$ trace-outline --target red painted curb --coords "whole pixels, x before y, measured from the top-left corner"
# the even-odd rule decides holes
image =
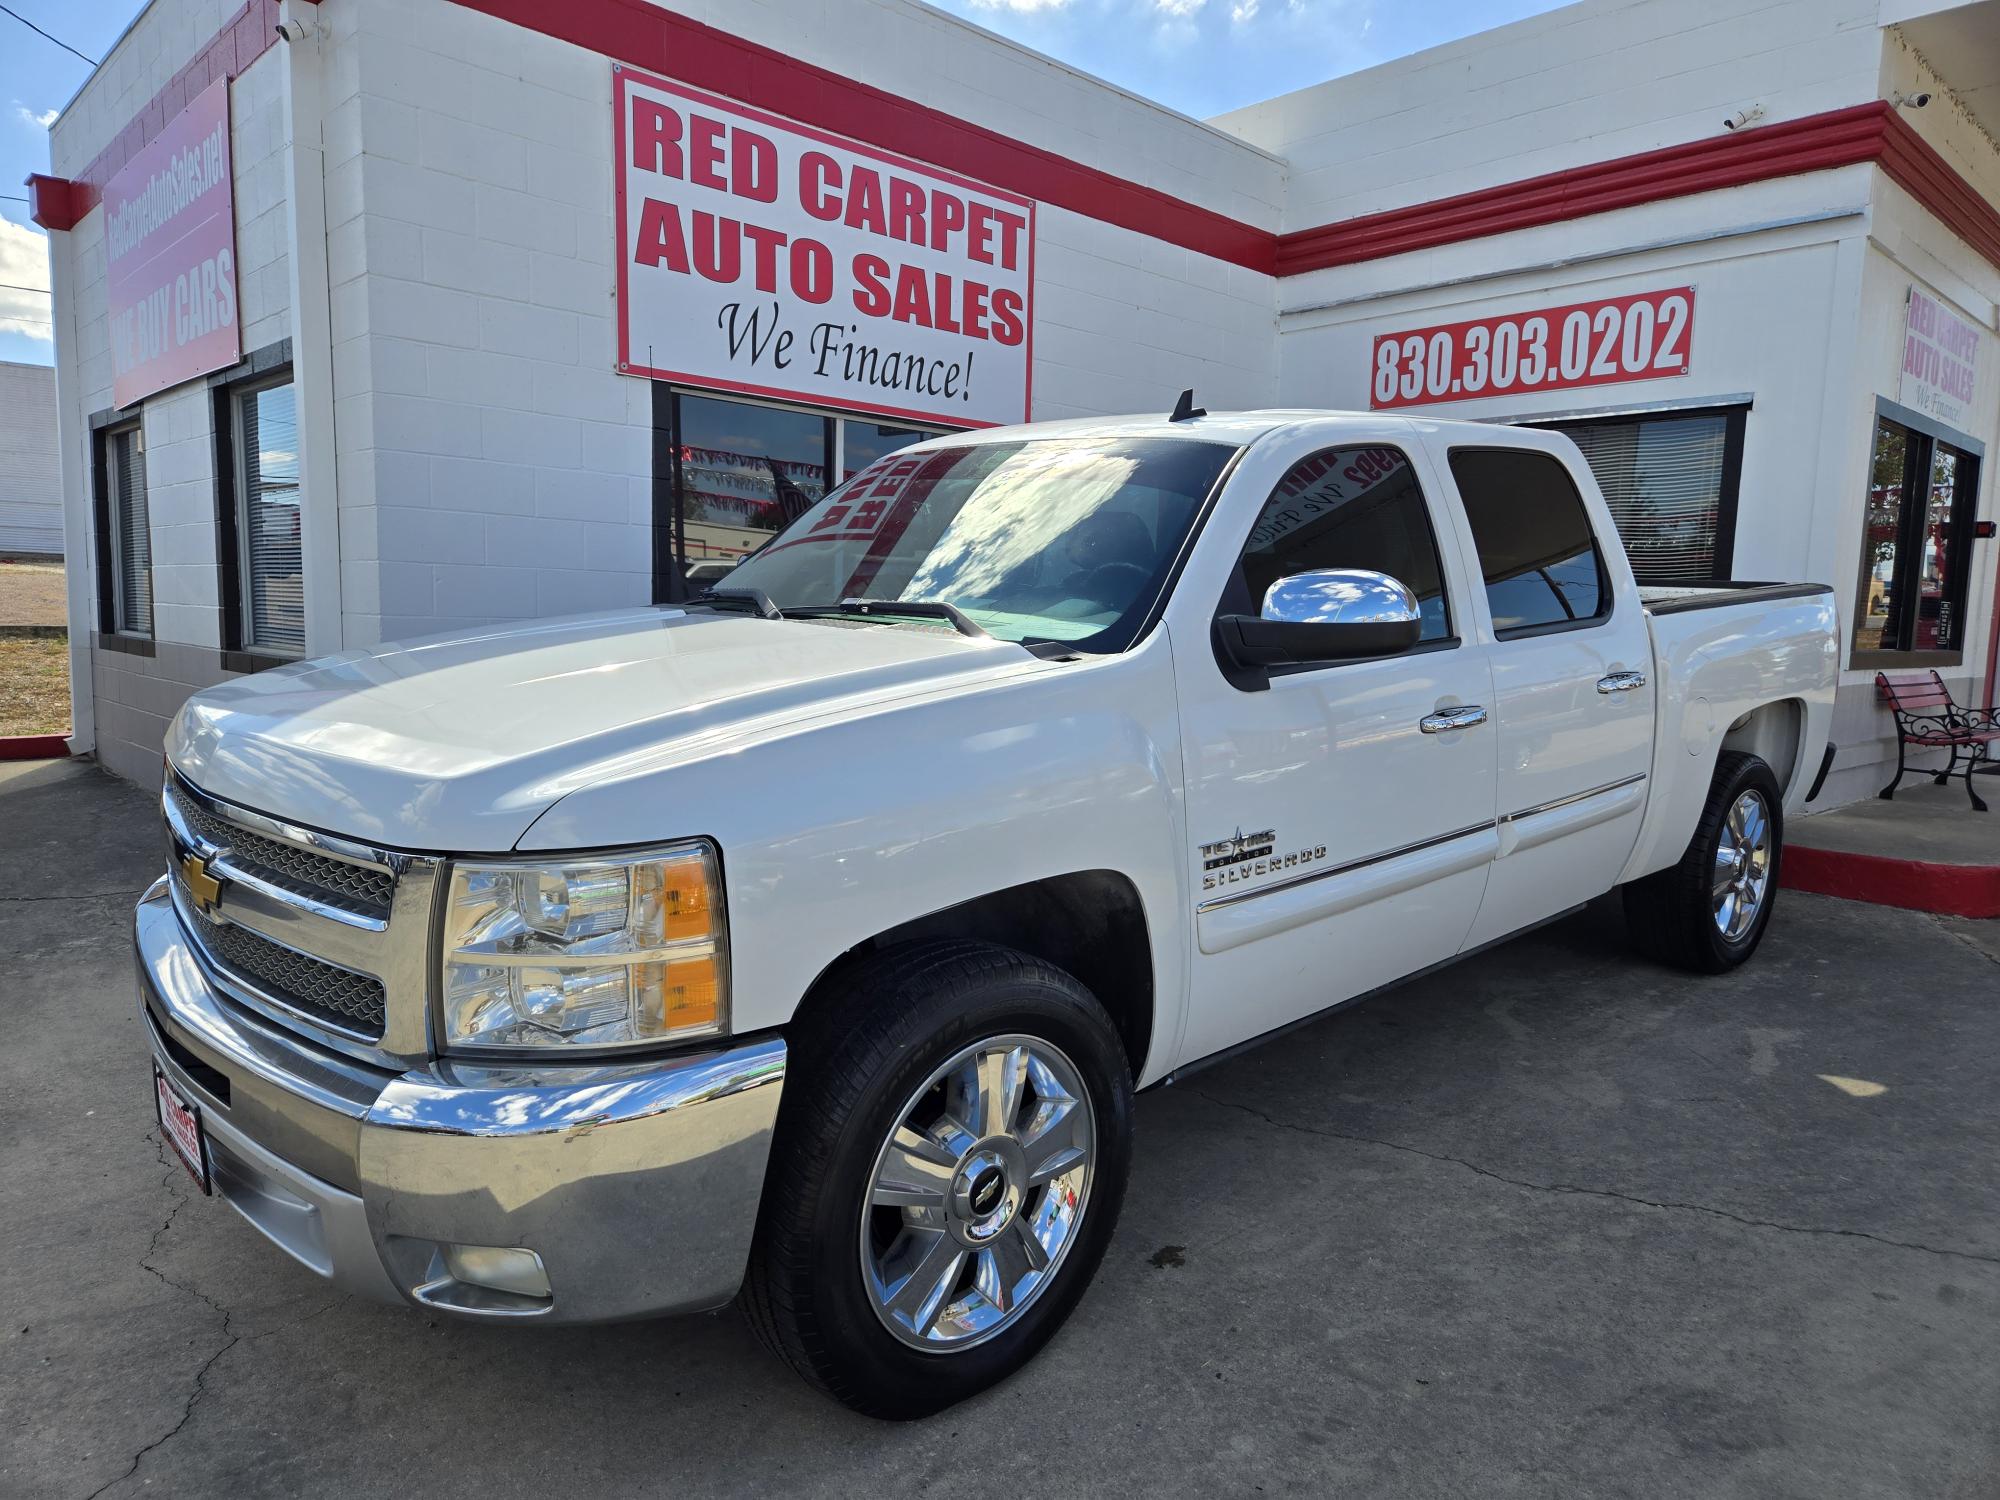
[[[66,734],[0,736],[0,761],[15,761],[66,758],[69,753]]]
[[[1785,888],[1888,906],[1972,918],[2000,918],[2000,867],[1953,865],[1826,850],[1791,844],[1784,850],[1780,881]]]

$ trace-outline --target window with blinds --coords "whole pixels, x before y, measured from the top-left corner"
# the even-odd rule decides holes
[[[237,471],[238,617],[242,648],[271,655],[302,656],[305,644],[300,494],[295,389],[289,382],[247,392],[235,398]]]
[[[1708,411],[1548,425],[1575,440],[1601,487],[1637,579],[1642,584],[1674,584],[1729,577],[1742,418],[1740,411]]]
[[[111,625],[116,633],[150,637],[153,632],[153,600],[149,516],[147,500],[143,430],[138,425],[106,433],[104,453],[108,506],[111,584]]]

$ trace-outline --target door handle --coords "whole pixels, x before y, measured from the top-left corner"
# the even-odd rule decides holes
[[[1646,675],[1639,671],[1618,671],[1607,675],[1599,679],[1596,685],[1599,694],[1611,694],[1636,690],[1645,686],[1647,681]]]
[[[1488,713],[1482,705],[1465,705],[1443,710],[1425,716],[1418,722],[1421,732],[1431,735],[1474,727],[1487,721]]]

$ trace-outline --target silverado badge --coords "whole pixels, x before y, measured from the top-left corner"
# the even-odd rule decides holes
[[[1326,860],[1327,850],[1324,845],[1302,848],[1282,854],[1276,853],[1277,833],[1272,828],[1245,835],[1239,828],[1231,837],[1199,846],[1203,870],[1202,889],[1211,891],[1227,885],[1255,879]]]
[[[184,886],[202,915],[213,915],[218,905],[222,889],[222,880],[210,873],[208,860],[199,853],[191,851],[181,857],[178,867]]]

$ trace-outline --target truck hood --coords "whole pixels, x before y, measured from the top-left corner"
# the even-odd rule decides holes
[[[561,797],[642,757],[727,751],[802,720],[864,712],[875,704],[1037,670],[1038,660],[1017,645],[973,639],[926,627],[836,620],[796,621],[650,608],[526,624],[343,654],[244,677],[191,697],[169,730],[166,749],[177,771],[211,794],[298,824],[412,851],[495,852],[512,848],[532,823]],[[635,842],[657,831],[634,827]]]

